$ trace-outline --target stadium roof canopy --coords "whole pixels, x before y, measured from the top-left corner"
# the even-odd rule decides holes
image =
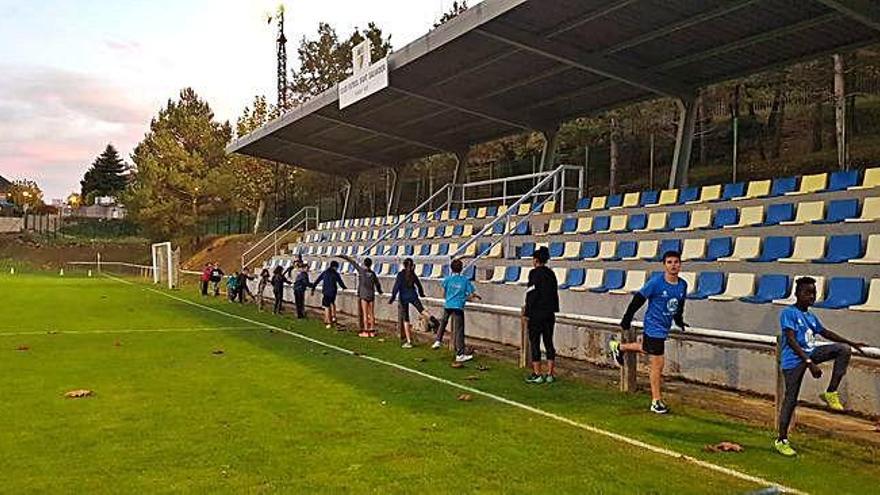
[[[340,111],[335,87],[310,100],[276,120],[231,144],[228,150],[332,174],[349,176],[371,169],[401,165],[408,160],[445,152],[461,152],[471,145],[529,130],[552,131],[561,122],[630,103],[665,96],[691,102],[698,88],[780,66],[880,41],[880,4],[872,0],[486,0],[389,56],[389,87]]]

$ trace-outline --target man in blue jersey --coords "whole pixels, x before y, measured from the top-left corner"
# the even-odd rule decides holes
[[[803,377],[807,369],[816,380],[822,376],[822,371],[817,365],[822,362],[833,361],[832,375],[825,393],[820,394],[820,398],[831,410],[842,411],[844,407],[840,400],[838,387],[847,370],[851,355],[851,347],[864,354],[862,347],[866,344],[849,340],[824,327],[817,317],[809,309],[815,302],[816,296],[815,280],[809,277],[801,277],[795,281],[795,304],[787,307],[780,314],[780,325],[782,334],[780,364],[785,382],[785,393],[778,421],[778,437],[773,445],[780,454],[790,457],[797,455],[787,439],[790,422],[796,406]],[[815,338],[818,334],[834,344],[816,345]]]
[[[665,343],[673,322],[683,329],[686,325],[683,320],[684,303],[688,289],[686,281],[678,277],[681,267],[680,253],[671,250],[663,254],[664,273],[651,278],[633,297],[620,324],[625,331],[629,329],[634,315],[647,300],[648,304],[644,319],[643,335],[639,341],[623,344],[613,339],[608,345],[617,364],[623,365],[623,352],[634,352],[648,354],[650,365],[650,384],[652,400],[650,410],[658,415],[670,412],[661,395],[662,373],[665,363]]]
[[[453,339],[455,350],[455,361],[461,363],[472,359],[474,355],[467,353],[465,345],[465,325],[464,310],[466,302],[476,299],[481,299],[475,291],[474,285],[469,277],[462,275],[463,265],[461,259],[456,259],[451,262],[451,274],[444,279],[442,283],[445,299],[444,312],[432,349],[439,349],[442,345],[443,337],[450,319],[453,323]]]

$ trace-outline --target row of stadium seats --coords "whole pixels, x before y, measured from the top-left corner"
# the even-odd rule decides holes
[[[859,199],[843,199],[827,202],[813,201],[798,203],[780,203],[767,206],[762,205],[714,210],[703,209],[687,211],[591,216],[572,216],[550,219],[544,230],[533,235],[541,235],[685,231],[813,224],[862,223],[877,221],[880,217],[880,197],[867,197],[861,209]],[[400,228],[388,239],[434,239],[472,236],[478,229],[474,223]],[[378,240],[385,233],[384,229],[377,228],[370,230],[343,230],[326,233],[317,232],[306,235],[306,242],[328,241],[333,242],[354,242]],[[532,233],[530,222],[524,221],[517,223],[513,220],[509,226],[515,235],[528,235]],[[502,235],[506,227],[502,222],[493,227],[493,234]]]
[[[829,236],[770,236],[763,238],[750,236],[629,241],[576,241],[541,243],[527,242],[518,246],[513,253],[508,253],[507,258],[530,258],[538,246],[548,246],[551,258],[575,261],[659,261],[663,253],[669,251],[681,251],[683,261],[720,262],[736,261],[802,263],[827,263],[880,264],[880,234],[870,235],[864,245],[860,233]],[[426,243],[418,245],[378,245],[368,254],[374,256],[449,256],[459,248],[457,243]],[[301,255],[333,256],[344,254],[353,256],[358,254],[359,247],[354,245],[345,246],[310,245],[301,250]],[[479,247],[473,244],[465,255],[475,256],[476,252],[485,253],[486,258],[504,258],[503,242],[490,247],[489,243],[482,243]]]

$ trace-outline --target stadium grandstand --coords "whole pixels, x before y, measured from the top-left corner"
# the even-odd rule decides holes
[[[804,274],[817,279],[817,311],[828,327],[845,329],[852,337],[880,348],[876,327],[880,305],[880,168],[828,171],[824,173],[723,184],[688,184],[698,92],[707,85],[880,41],[880,7],[869,1],[812,0],[793,3],[782,0],[734,1],[646,1],[486,0],[388,57],[388,86],[340,110],[338,88],[331,89],[232,144],[228,150],[344,177],[354,189],[360,176],[398,167],[410,160],[446,152],[458,158],[452,180],[411,211],[398,211],[399,184],[393,184],[384,217],[348,218],[354,206],[347,201],[341,218],[322,218],[315,208],[299,212],[242,256],[242,265],[289,266],[298,255],[318,271],[339,255],[373,259],[380,278],[394,277],[403,258],[413,258],[428,295],[438,295],[451,258],[464,259],[465,273],[477,281],[483,302],[469,306],[468,336],[504,344],[521,345],[519,314],[531,255],[537,247],[549,247],[552,267],[560,284],[561,307],[556,344],[563,356],[607,364],[603,342],[620,331],[617,325],[633,293],[654,274],[664,251],[680,251],[689,288],[687,318],[692,330],[675,336],[668,353],[672,374],[701,382],[772,394],[776,375],[772,353],[778,331],[778,310],[793,301],[793,281]],[[673,97],[681,108],[674,156],[667,189],[586,197],[583,168],[556,163],[558,125],[566,120],[657,97]],[[468,146],[521,132],[541,132],[545,143],[538,172],[469,183],[464,181]],[[868,413],[880,410],[880,375],[875,367],[853,367],[846,383],[850,408]],[[339,302],[341,311],[357,313],[357,297],[346,291]],[[397,313],[378,304],[377,317],[393,321]],[[355,268],[342,262],[342,274],[354,287]]]

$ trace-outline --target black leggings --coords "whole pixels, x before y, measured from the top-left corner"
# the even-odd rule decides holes
[[[282,313],[283,296],[283,292],[274,292],[274,302],[273,313],[278,314]]]
[[[796,406],[803,378],[807,368],[806,363],[802,363],[796,367],[783,371],[785,386],[785,393],[779,419],[779,439],[787,438],[790,422]],[[841,343],[835,343],[826,345],[817,346],[810,356],[811,360],[817,364],[828,361],[834,360],[831,378],[827,390],[829,392],[837,391],[839,385],[847,370],[851,355],[851,349],[849,345]]]
[[[546,358],[549,362],[555,360],[556,352],[553,342],[553,336],[555,324],[555,315],[552,314],[548,315],[534,315],[528,318],[528,335],[530,344],[531,358],[533,362],[541,362],[541,351],[540,344],[543,339]]]

